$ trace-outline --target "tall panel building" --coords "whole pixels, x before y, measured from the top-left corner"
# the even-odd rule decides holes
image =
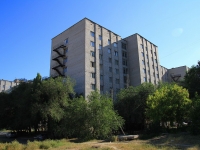
[[[130,85],[135,86],[139,85],[144,82],[150,82],[156,85],[163,77],[162,67],[160,67],[158,53],[158,47],[137,33],[122,39],[119,35],[104,27],[86,18],[85,18],[80,21],[56,36],[52,39],[50,71],[50,76],[54,77],[59,76],[69,76],[76,81],[75,91],[78,93],[83,93],[85,97],[90,94],[91,91],[98,89],[102,93],[110,93],[115,97],[117,92],[122,88],[124,88]]]

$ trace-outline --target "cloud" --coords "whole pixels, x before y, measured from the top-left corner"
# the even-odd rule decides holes
[[[177,28],[172,31],[172,36],[177,37],[181,36],[181,35],[183,32],[183,28]]]

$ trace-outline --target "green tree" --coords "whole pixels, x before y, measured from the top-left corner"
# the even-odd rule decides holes
[[[65,78],[60,77],[54,78],[56,79],[51,78],[42,81],[42,83],[37,86],[37,89],[33,95],[35,101],[34,102],[32,109],[33,110],[32,114],[39,115],[42,120],[40,121],[47,121],[48,128],[48,132],[51,137],[56,137],[60,136],[56,134],[56,127],[63,118],[65,115],[65,110],[68,105],[69,95],[70,93],[74,93],[73,89],[74,83],[69,77]]]
[[[196,94],[192,101],[192,105],[190,115],[192,123],[191,124],[191,132],[194,134],[200,134],[200,110],[199,112],[200,108],[200,96],[199,96]]]
[[[200,94],[200,62],[199,60],[198,65],[194,66],[192,66],[186,74],[184,78],[184,82],[185,86],[188,90],[190,94],[190,98],[196,97],[195,96],[196,91],[197,92],[199,96]]]
[[[148,95],[153,93],[155,90],[155,88],[153,84],[149,83],[144,83],[139,86],[135,87],[133,87],[131,86],[126,89],[124,89],[119,92],[117,101],[115,104],[115,108],[119,113],[119,115],[123,117],[125,120],[125,130],[130,131],[136,130],[140,130],[145,128],[145,123],[146,119],[145,112],[147,105],[146,107],[146,102]]]
[[[112,100],[109,96],[100,94],[96,91],[94,92],[92,92],[88,97],[88,108],[89,114],[88,123],[91,131],[90,131],[92,138],[103,138],[107,137],[111,135],[113,130],[118,130],[120,126],[123,126],[123,119],[118,115],[116,111],[114,111],[114,108]]]
[[[179,124],[185,120],[189,113],[189,107],[191,103],[191,101],[189,98],[189,94],[187,90],[175,84],[164,84],[164,85],[157,89],[154,94],[149,95],[147,102],[147,107],[148,105],[147,111],[146,113],[150,120],[151,120],[154,122],[165,122],[169,121],[173,122],[174,121],[178,122]]]

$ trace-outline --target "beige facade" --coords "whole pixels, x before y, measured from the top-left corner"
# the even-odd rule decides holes
[[[124,39],[127,41],[128,45],[128,59],[130,79],[130,85],[135,86],[137,86],[143,83],[144,82],[149,82],[155,84],[157,84],[161,79],[161,72],[160,67],[158,54],[158,50],[157,46],[138,34],[134,34]]]
[[[13,87],[19,84],[19,83],[15,81],[11,81],[3,80],[4,79],[0,80],[0,92],[10,92]]]
[[[54,77],[59,76],[69,76],[76,80],[75,92],[81,93],[85,96],[89,95],[91,91],[96,89],[103,93],[109,93],[115,97],[118,91],[122,88],[129,86],[137,86],[145,82],[149,82],[157,85],[159,81],[168,81],[168,70],[159,64],[158,47],[137,33],[123,39],[117,34],[86,18],[85,18],[80,21],[58,35],[52,39],[50,66],[50,76]]]

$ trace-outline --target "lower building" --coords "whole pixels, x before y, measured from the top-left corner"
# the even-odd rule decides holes
[[[11,81],[3,80],[4,79],[0,80],[0,92],[8,92],[9,93],[13,87],[14,87],[19,84],[18,80]]]

